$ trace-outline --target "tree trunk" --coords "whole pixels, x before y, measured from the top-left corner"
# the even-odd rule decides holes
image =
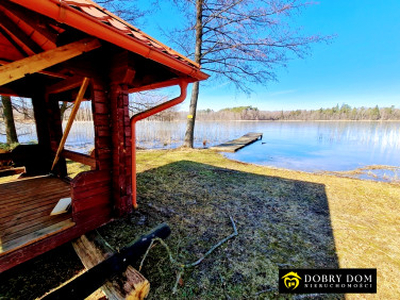
[[[199,90],[199,82],[195,82],[192,89],[192,93],[188,117],[184,142],[184,147],[193,148],[194,134],[194,129],[196,117],[197,104],[198,100]],[[195,57],[195,62],[201,64],[201,58],[202,54],[201,53],[203,33],[203,26],[202,22],[203,12],[203,4],[204,0],[196,0],[196,34]]]
[[[7,144],[12,145],[10,144],[18,143],[18,139],[14,120],[13,111],[11,102],[11,98],[8,96],[2,96],[3,114],[5,123],[7,140]]]
[[[194,131],[195,121],[196,117],[197,105],[199,90],[199,82],[195,82],[193,85],[191,98],[189,110],[189,116],[188,114],[186,129],[184,141],[184,147],[193,148],[194,138]]]

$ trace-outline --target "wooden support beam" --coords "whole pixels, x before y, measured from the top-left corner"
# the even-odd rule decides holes
[[[136,87],[129,89],[129,93],[134,93],[144,91],[151,90],[168,87],[172,86],[177,85],[181,82],[182,79],[180,78],[176,78],[174,79],[170,79],[172,80],[158,82],[144,86]]]
[[[63,135],[59,145],[52,165],[51,170],[53,170],[58,161],[61,152],[64,148],[65,143],[74,120],[77,112],[79,108],[80,104],[83,99],[85,93],[90,81],[90,79],[85,77],[76,99],[70,116]]]
[[[66,79],[68,78],[68,76],[60,73],[48,71],[43,70],[38,72],[37,73],[48,76],[57,78]],[[0,66],[6,65],[10,63],[12,62],[8,61],[0,59]],[[0,30],[1,32],[1,27]]]
[[[57,24],[54,20],[38,14],[25,8],[15,4],[9,1],[2,1],[0,6],[0,10],[6,10],[21,19],[35,30],[48,39],[51,43],[55,44],[57,39],[58,32],[50,26],[50,24],[54,25]]]
[[[12,45],[23,57],[28,56],[28,54],[19,44],[14,41],[9,33],[4,29],[0,26],[0,34],[4,36]]]
[[[30,74],[38,72],[55,65],[68,60],[84,53],[95,49],[101,46],[100,42],[96,39],[92,38],[88,38],[72,43],[28,57],[0,67],[0,86],[24,77],[26,74]]]
[[[11,20],[9,18],[6,14],[1,11],[0,12],[0,17],[1,21],[0,26],[2,27],[10,33],[12,37],[16,39],[21,43],[27,47],[31,52],[35,53],[39,53],[43,51],[43,49],[37,44],[23,31]]]
[[[9,88],[1,87],[0,88],[0,95],[5,96],[19,96],[23,97],[23,96],[18,94],[17,92]]]
[[[49,94],[55,94],[64,92],[78,87],[81,85],[83,78],[80,76],[74,76],[76,77],[69,78],[57,83],[50,86],[46,88],[46,93]]]

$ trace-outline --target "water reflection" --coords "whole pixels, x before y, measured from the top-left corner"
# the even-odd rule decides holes
[[[348,171],[370,165],[379,165],[400,166],[400,156],[398,152],[400,148],[400,122],[323,122],[280,122],[234,121],[201,121],[196,123],[194,147],[212,146],[236,138],[249,132],[263,132],[263,140],[255,143],[235,153],[225,155],[229,158],[245,162],[306,171]],[[181,145],[184,137],[185,121],[166,122],[145,120],[137,123],[137,146],[145,148],[173,148]],[[67,141],[66,147],[85,153],[89,152],[94,143],[93,123],[89,122],[75,122]],[[37,139],[33,124],[17,124],[21,142],[26,143]],[[5,142],[5,136],[0,134],[0,142]],[[5,130],[0,127],[0,132]]]

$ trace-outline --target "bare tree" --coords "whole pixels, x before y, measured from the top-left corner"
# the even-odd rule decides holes
[[[60,110],[61,120],[64,120],[66,115],[66,111],[73,107],[73,103],[65,102],[66,101],[59,103]]]
[[[12,101],[12,105],[13,109],[16,113],[15,117],[17,120],[21,120],[21,116],[23,121],[32,120],[34,117],[33,109],[32,105],[31,100],[27,98],[17,97],[13,97],[11,103]]]
[[[310,50],[310,44],[330,39],[316,35],[306,36],[293,27],[292,16],[300,12],[309,3],[299,0],[173,0],[174,4],[179,6],[189,22],[186,28],[175,31],[171,37],[188,56],[193,57],[195,62],[202,65],[203,70],[213,75],[215,79],[226,79],[235,85],[238,90],[247,93],[251,93],[251,85],[255,83],[264,84],[268,81],[276,80],[275,68],[284,66],[291,57],[304,57]],[[199,83],[193,83],[192,92],[184,144],[185,147],[193,147],[193,137],[199,91]],[[178,33],[181,37],[177,38]]]
[[[131,115],[136,114],[151,108],[166,101],[171,98],[169,94],[162,93],[155,91],[144,91],[131,95],[129,104],[129,108]],[[150,120],[173,121],[178,117],[178,111],[177,107],[173,107],[161,112],[160,112],[153,116],[149,117]]]
[[[133,22],[137,24],[138,21],[143,17],[149,13],[149,10],[145,10],[143,7],[138,8],[137,1],[129,0],[97,0],[96,2],[123,19],[129,22]]]
[[[3,111],[3,115],[5,123],[6,130],[7,144],[12,145],[10,144],[18,143],[18,139],[14,120],[13,111],[11,100],[12,99],[8,96],[1,96],[2,102]]]

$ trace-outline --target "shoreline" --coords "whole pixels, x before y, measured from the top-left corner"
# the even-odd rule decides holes
[[[349,119],[327,120],[310,120],[306,119],[302,120],[250,120],[230,119],[226,120],[222,119],[208,120],[196,119],[196,122],[356,122],[354,123],[361,122],[359,123],[366,122],[382,123],[389,122],[395,122],[393,123],[400,122],[400,118],[399,120],[394,119],[382,120],[353,120]],[[166,120],[151,120],[145,119],[140,122],[171,123],[186,122],[186,119]],[[35,124],[35,120],[15,120],[15,124]],[[93,120],[77,120],[73,123],[80,123],[93,122]],[[4,119],[0,119],[1,123],[4,123]],[[63,122],[67,122],[67,120],[63,120]]]

